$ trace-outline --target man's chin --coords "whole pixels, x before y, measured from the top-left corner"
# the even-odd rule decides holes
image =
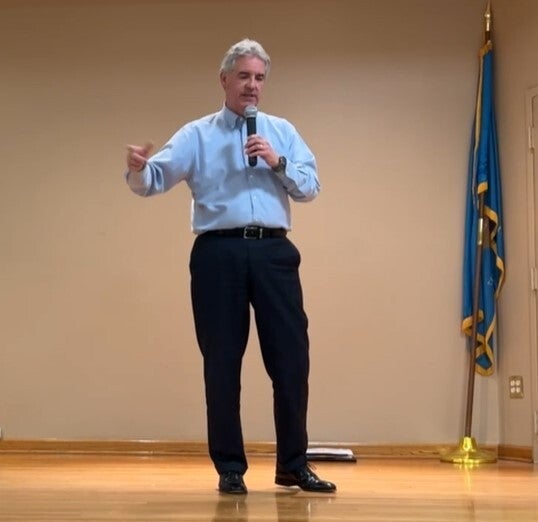
[[[230,106],[232,105],[226,104],[228,108],[239,115],[243,115],[245,110],[247,106],[253,106],[251,105],[257,106],[258,100],[256,99],[249,100],[245,100],[243,99],[236,105]]]
[[[245,107],[251,105],[257,106],[258,104],[258,99],[254,97],[244,97],[243,99],[242,97],[241,104]]]

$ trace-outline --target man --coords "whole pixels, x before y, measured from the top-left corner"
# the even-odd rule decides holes
[[[257,107],[270,67],[270,58],[259,43],[246,39],[232,46],[225,55],[221,65],[220,81],[225,93],[225,103],[220,111],[184,125],[155,156],[150,157],[151,144],[127,147],[127,183],[136,194],[148,196],[166,191],[184,180],[192,192],[192,228],[196,236],[190,257],[191,293],[197,339],[203,357],[210,456],[219,475],[219,491],[226,493],[247,493],[243,477],[247,469],[240,419],[240,375],[242,358],[247,345],[251,305],[254,311],[263,360],[274,389],[274,414],[277,443],[276,484],[320,492],[333,492],[337,486],[318,478],[307,465],[306,452],[308,443],[306,425],[308,392],[309,346],[299,273],[300,253],[286,236],[291,227],[289,199],[303,203],[314,199],[320,190],[314,156],[293,126],[286,120],[257,112],[257,134],[247,132],[244,115],[247,107]]]

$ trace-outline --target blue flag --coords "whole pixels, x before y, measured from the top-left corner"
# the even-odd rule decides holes
[[[463,313],[462,330],[467,336],[472,337],[473,321],[473,295],[476,277],[479,282],[478,309],[475,344],[471,339],[471,348],[475,346],[476,362],[476,371],[483,375],[491,375],[494,370],[493,334],[496,324],[497,301],[504,281],[505,272],[501,182],[499,168],[496,128],[493,93],[493,53],[491,40],[480,51],[480,69],[468,173],[464,255],[463,288]],[[477,247],[479,241],[482,241],[481,260],[477,271],[475,266],[478,252]],[[481,195],[483,195],[483,219],[480,219],[479,204]]]

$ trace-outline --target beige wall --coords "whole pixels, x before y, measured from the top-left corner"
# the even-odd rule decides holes
[[[530,303],[531,295],[529,273],[528,233],[538,232],[529,227],[527,183],[527,130],[525,124],[525,103],[528,90],[538,85],[538,35],[536,31],[538,20],[538,3],[533,0],[497,0],[495,4],[497,39],[498,126],[501,140],[501,162],[504,176],[505,232],[507,236],[509,272],[508,280],[501,304],[501,318],[500,331],[502,351],[500,361],[500,377],[502,388],[500,407],[502,421],[501,438],[515,444],[530,445],[532,434],[532,414],[531,389],[535,394],[535,408],[538,408],[536,367],[531,366],[532,359],[530,334],[532,321],[537,319],[530,316]],[[508,399],[507,386],[509,375],[522,375],[526,384],[526,395],[524,400]],[[538,449],[538,440],[535,439],[535,448]],[[538,453],[534,458],[538,462]]]
[[[317,155],[323,192],[315,203],[294,206],[293,238],[303,253],[302,277],[310,322],[312,365],[309,428],[311,440],[365,443],[453,443],[461,437],[467,373],[465,343],[459,331],[463,215],[468,151],[484,5],[483,0],[139,1],[0,1],[1,154],[0,265],[0,424],[7,438],[99,438],[204,440],[205,424],[201,364],[193,333],[187,264],[191,243],[187,186],[146,201],[130,193],[122,178],[125,143],[152,139],[160,145],[183,123],[219,108],[223,99],[216,75],[222,54],[230,44],[246,35],[261,40],[274,62],[262,108],[292,120]],[[517,63],[517,94],[511,97],[507,80],[500,80],[502,131],[512,130],[518,146],[502,156],[510,176],[505,184],[510,270],[503,311],[504,368],[500,378],[478,379],[474,434],[481,442],[531,445],[529,398],[515,405],[505,399],[504,375],[527,372],[529,355],[527,300],[521,295],[526,256],[524,171],[510,166],[523,164],[521,99],[531,74]],[[265,376],[254,334],[245,359],[242,404],[246,440],[273,440],[270,384]],[[511,34],[528,16],[526,9],[511,9],[499,0],[499,39],[508,43],[500,62],[507,65],[526,41]]]

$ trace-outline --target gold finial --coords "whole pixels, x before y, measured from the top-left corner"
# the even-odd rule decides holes
[[[486,44],[491,38],[492,16],[491,9],[491,0],[488,0],[486,11],[484,15],[485,23],[485,36]]]

